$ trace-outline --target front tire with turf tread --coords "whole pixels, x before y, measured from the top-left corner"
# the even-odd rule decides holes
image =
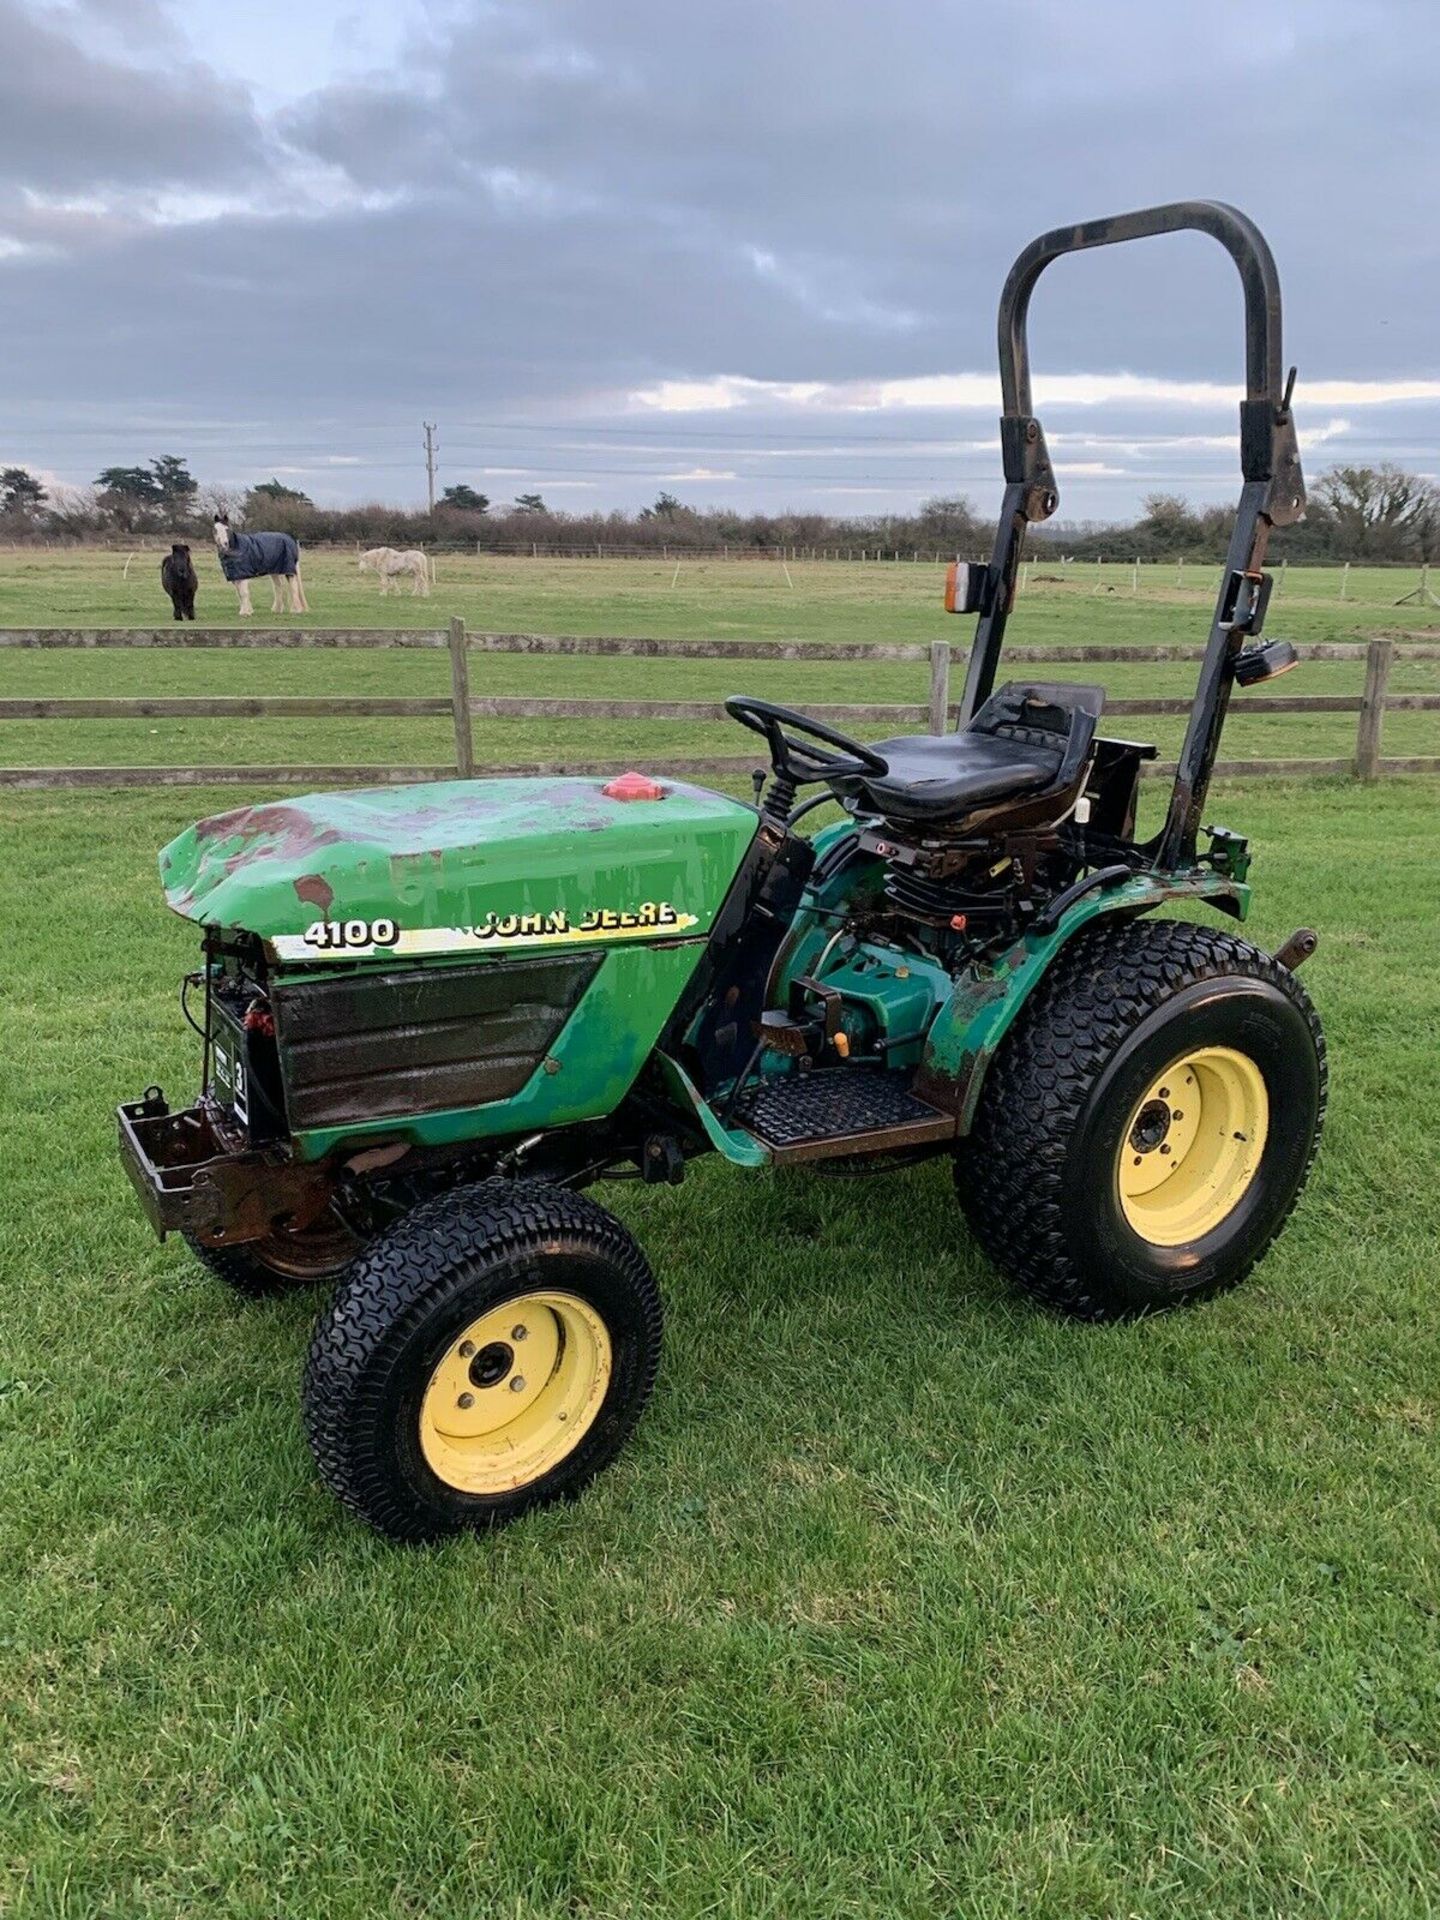
[[[621,1451],[652,1392],[659,1361],[662,1321],[660,1293],[638,1244],[618,1220],[585,1194],[544,1184],[496,1178],[445,1193],[419,1206],[368,1246],[315,1324],[302,1387],[305,1425],[322,1479],[346,1507],[387,1538],[409,1544],[501,1525],[540,1505],[574,1497]],[[471,1493],[445,1482],[430,1468],[418,1436],[423,1395],[441,1354],[470,1320],[539,1287],[579,1296],[603,1321],[610,1348],[610,1375],[598,1413],[577,1445],[541,1476],[504,1493]]]
[[[1275,1240],[1304,1188],[1321,1138],[1327,1091],[1325,1043],[1317,1015],[1302,984],[1270,956],[1227,931],[1177,921],[1104,922],[1073,937],[1035,990],[989,1068],[970,1134],[955,1158],[955,1182],[962,1208],[983,1249],[1020,1287],[1050,1307],[1089,1321],[1122,1318],[1208,1296],[1237,1284]],[[1263,1055],[1273,1123],[1252,1186],[1218,1228],[1187,1246],[1155,1247],[1128,1228],[1114,1183],[1115,1150],[1147,1057],[1159,1066],[1206,1029],[1224,1045],[1240,1035],[1245,1049]]]

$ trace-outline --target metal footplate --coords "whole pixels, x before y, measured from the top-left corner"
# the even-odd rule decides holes
[[[944,1113],[913,1094],[900,1074],[880,1068],[849,1066],[792,1074],[760,1084],[744,1093],[735,1105],[734,1118],[771,1151],[776,1160],[801,1160],[898,1151],[953,1139],[956,1116]]]

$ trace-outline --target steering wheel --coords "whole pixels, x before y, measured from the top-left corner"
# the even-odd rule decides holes
[[[889,763],[872,749],[815,719],[769,701],[738,695],[726,698],[725,709],[732,718],[767,741],[774,775],[798,784],[848,777],[887,775]]]

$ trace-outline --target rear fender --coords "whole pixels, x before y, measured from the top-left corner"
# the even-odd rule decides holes
[[[1023,935],[991,965],[963,976],[930,1028],[914,1088],[921,1097],[957,1116],[957,1135],[969,1133],[989,1064],[1030,994],[1066,941],[1090,923],[1106,915],[1138,916],[1171,901],[1204,901],[1243,921],[1249,909],[1250,888],[1222,874],[1204,871],[1169,879],[1138,875],[1107,891],[1087,893],[1073,903],[1050,929]]]

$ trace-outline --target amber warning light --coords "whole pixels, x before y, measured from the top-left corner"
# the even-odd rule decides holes
[[[946,575],[944,606],[947,612],[963,614],[981,612],[989,568],[957,561],[949,565]]]

